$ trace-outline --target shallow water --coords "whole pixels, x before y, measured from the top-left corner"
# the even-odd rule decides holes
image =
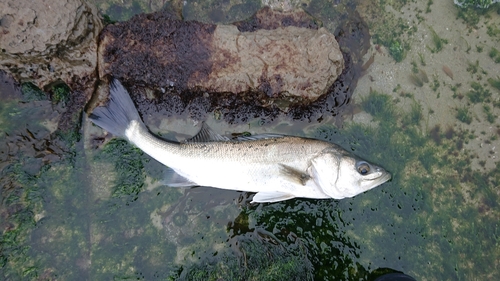
[[[373,43],[364,61],[374,60],[359,81],[352,100],[353,110],[346,112],[340,127],[337,118],[326,116],[320,121],[294,122],[287,119],[266,123],[256,120],[243,124],[228,125],[214,117],[207,121],[216,132],[271,132],[314,137],[334,142],[362,157],[386,168],[394,176],[390,182],[354,198],[341,200],[315,200],[295,199],[279,203],[249,205],[252,194],[201,187],[189,189],[173,189],[161,185],[163,167],[122,140],[111,140],[83,116],[73,134],[56,126],[66,107],[65,102],[32,90],[25,85],[19,89],[3,75],[0,90],[0,159],[1,205],[0,276],[7,280],[108,280],[112,279],[177,280],[372,280],[382,272],[400,271],[422,280],[499,280],[500,240],[499,218],[500,172],[497,166],[500,129],[500,90],[495,82],[500,78],[500,55],[493,52],[500,39],[499,3],[480,16],[474,10],[458,10],[451,1],[361,1],[354,6],[370,27]],[[197,18],[218,23],[240,20],[261,6],[254,1],[246,1],[248,9],[229,2],[202,5],[186,0],[184,15],[186,19]],[[168,138],[192,136],[196,131],[195,122],[184,115],[162,121],[160,116],[147,116],[146,124]],[[334,28],[342,14],[343,1],[308,1],[303,7],[329,28]],[[123,11],[114,18],[154,8],[155,0],[149,6],[134,2],[114,11]],[[268,1],[273,5],[283,7],[296,5],[295,1]],[[205,14],[199,12],[209,6]]]

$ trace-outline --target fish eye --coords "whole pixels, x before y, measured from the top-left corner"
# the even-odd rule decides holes
[[[357,171],[362,175],[367,175],[370,171],[370,165],[368,163],[364,162],[359,162],[357,166]]]

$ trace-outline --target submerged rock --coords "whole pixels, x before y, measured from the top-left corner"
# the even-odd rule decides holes
[[[99,47],[99,76],[103,77],[109,73],[121,79],[159,88],[175,87],[177,91],[194,90],[215,93],[230,93],[265,99],[263,106],[272,105],[276,100],[292,98],[291,100],[310,102],[325,94],[344,69],[344,59],[334,35],[323,28],[308,28],[293,26],[294,22],[291,16],[288,22],[276,20],[270,24],[268,29],[261,28],[249,31],[248,24],[240,23],[236,25],[219,25],[205,24],[194,21],[188,22],[169,18],[165,13],[158,13],[138,15],[129,21],[107,26],[100,35],[101,43]],[[269,14],[269,9],[263,10]]]
[[[479,8],[484,9],[488,8],[489,6],[498,2],[500,2],[500,0],[454,0],[454,3],[459,6],[463,8],[467,8],[467,7],[471,6]]]
[[[24,0],[6,0],[0,2],[0,68],[9,72],[19,81],[31,81],[41,87],[60,79],[69,84],[73,78],[80,78],[95,73],[97,59],[96,55],[97,47],[97,36],[102,27],[96,8],[84,0],[33,1]]]

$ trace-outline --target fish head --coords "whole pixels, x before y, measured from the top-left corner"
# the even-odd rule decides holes
[[[389,180],[392,175],[380,167],[358,158],[339,148],[333,147],[324,150],[321,154],[311,160],[311,164],[308,170],[309,174],[317,185],[321,188],[324,193],[333,198],[338,199],[352,197],[371,189]]]

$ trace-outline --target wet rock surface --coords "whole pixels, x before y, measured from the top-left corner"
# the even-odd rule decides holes
[[[166,88],[172,86],[180,91],[197,89],[214,93],[231,93],[236,94],[257,92],[271,98],[266,102],[272,105],[273,99],[290,97],[300,100],[313,101],[325,93],[328,88],[337,78],[344,68],[343,57],[334,36],[324,28],[315,29],[290,26],[295,23],[291,18],[288,24],[282,25],[280,21],[269,23],[269,29],[255,29],[250,32],[242,32],[234,25],[219,25],[203,24],[195,21],[187,22],[169,19],[163,12],[137,16],[133,20],[106,27],[101,35],[101,43],[99,49],[99,71],[100,77],[110,74],[125,80],[131,80],[151,86]]]
[[[301,10],[290,12],[276,12],[268,8],[263,8],[250,18],[230,25],[218,25],[180,20],[180,13],[167,9],[151,14],[139,14],[129,21],[107,26],[102,33],[98,57],[98,35],[102,28],[102,22],[95,7],[83,0],[63,0],[49,3],[10,0],[0,3],[0,68],[8,72],[19,82],[31,82],[50,94],[54,87],[64,82],[78,97],[66,114],[77,116],[71,112],[79,112],[95,90],[96,82],[106,81],[105,76],[109,74],[117,77],[130,89],[141,113],[153,114],[162,113],[167,117],[186,113],[195,120],[205,120],[210,113],[231,123],[240,123],[255,118],[263,118],[264,122],[271,121],[284,114],[294,119],[321,119],[323,114],[337,115],[342,107],[348,103],[359,74],[360,55],[351,49],[352,35],[359,31],[369,38],[368,31],[364,26],[357,30],[339,28],[332,34],[322,27],[319,21]],[[363,21],[357,18],[344,20],[344,26]],[[362,40],[359,49],[366,49],[370,40]]]
[[[228,25],[214,25],[176,19],[164,11],[155,13],[138,15],[129,21],[107,26],[102,32],[99,50],[99,76],[113,75],[122,81],[130,90],[136,103],[143,114],[161,111],[166,117],[183,113],[187,109],[190,116],[196,120],[204,120],[208,112],[214,112],[230,123],[245,122],[250,119],[260,117],[269,121],[284,113],[294,119],[318,119],[324,114],[336,115],[339,108],[348,103],[360,72],[359,60],[361,56],[356,52],[354,58],[340,50],[358,45],[362,37],[369,37],[367,29],[361,19],[354,19],[356,28],[338,28],[335,36],[323,28],[319,28],[320,23],[303,11],[284,13],[265,8],[247,20]],[[366,50],[370,40],[361,40],[360,49]],[[352,35],[357,32],[363,35]]]
[[[30,81],[42,87],[57,80],[62,80],[70,85],[72,80],[95,74],[97,60],[96,54],[97,48],[97,35],[102,28],[102,24],[95,7],[84,0],[42,1],[20,1],[6,0],[0,2],[0,68],[9,72],[19,81]]]

